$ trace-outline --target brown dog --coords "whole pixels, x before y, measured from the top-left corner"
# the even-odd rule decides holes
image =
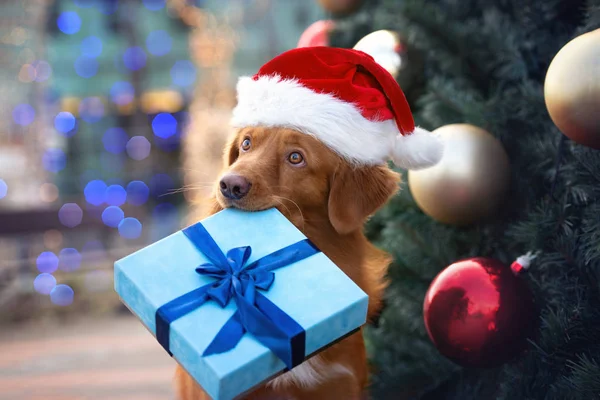
[[[377,166],[354,167],[312,136],[291,129],[254,127],[240,129],[227,144],[225,155],[225,171],[218,183],[212,201],[211,214],[230,207],[253,211],[275,207],[280,211],[356,283],[369,295],[369,318],[379,311],[385,283],[384,276],[391,260],[389,256],[369,243],[362,231],[365,220],[383,205],[398,189],[399,175],[383,165]],[[267,383],[248,395],[247,399],[342,399],[353,400],[363,397],[368,383],[368,367],[362,331],[330,347],[292,370]],[[175,377],[180,400],[200,400],[209,398],[182,368],[178,367]]]

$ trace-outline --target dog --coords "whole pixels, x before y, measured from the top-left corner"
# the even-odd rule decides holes
[[[357,284],[369,296],[368,315],[369,321],[379,312],[386,283],[386,271],[392,259],[388,254],[372,245],[363,234],[363,226],[367,219],[387,202],[399,189],[400,175],[384,165],[353,166],[312,136],[289,128],[259,126],[238,129],[228,140],[224,153],[224,172],[217,181],[210,200],[209,215],[230,207],[253,212],[275,207],[284,215]],[[311,400],[328,399],[340,399],[351,400],[367,398],[369,371],[362,331],[359,331],[305,361],[294,369],[275,378],[246,395],[245,399]],[[176,390],[179,400],[202,400],[210,398],[180,365],[175,374]]]

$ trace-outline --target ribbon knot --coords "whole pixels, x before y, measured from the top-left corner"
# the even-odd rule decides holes
[[[305,332],[302,326],[257,290],[268,291],[273,284],[275,275],[273,271],[317,254],[319,250],[307,239],[289,245],[248,264],[252,250],[250,245],[231,249],[224,254],[200,222],[187,228],[183,232],[188,238],[209,261],[197,267],[196,272],[201,275],[216,278],[214,281],[182,295],[158,308],[155,315],[157,339],[170,355],[170,324],[174,321],[202,306],[207,300],[213,300],[223,308],[233,299],[238,307],[233,315],[225,324],[205,350],[203,356],[225,352],[234,348],[246,332],[250,333],[260,342],[276,354],[286,365],[290,369],[302,362],[305,356]]]
[[[236,296],[240,296],[252,302],[255,297],[255,289],[268,290],[274,281],[274,273],[270,271],[266,271],[258,269],[259,264],[255,263],[251,265],[246,264],[251,255],[252,250],[250,246],[244,246],[231,249],[227,252],[226,259],[227,263],[223,263],[222,260],[216,259],[211,262],[202,264],[195,269],[198,274],[213,277],[217,279],[211,286],[207,293],[208,297],[215,301],[223,308]]]

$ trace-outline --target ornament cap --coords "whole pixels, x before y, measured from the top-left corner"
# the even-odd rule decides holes
[[[511,265],[511,270],[515,275],[519,275],[528,269],[533,261],[537,256],[537,254],[534,254],[531,250],[525,254],[518,257]]]

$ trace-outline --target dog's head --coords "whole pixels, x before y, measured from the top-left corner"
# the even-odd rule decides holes
[[[346,234],[361,228],[367,217],[383,205],[398,189],[399,175],[385,166],[353,166],[339,156],[315,138],[291,129],[271,127],[241,128],[230,140],[225,149],[225,171],[217,182],[216,199],[222,208],[232,207],[245,210],[256,211],[275,207],[300,228],[306,223],[320,225],[328,222],[339,234]]]

